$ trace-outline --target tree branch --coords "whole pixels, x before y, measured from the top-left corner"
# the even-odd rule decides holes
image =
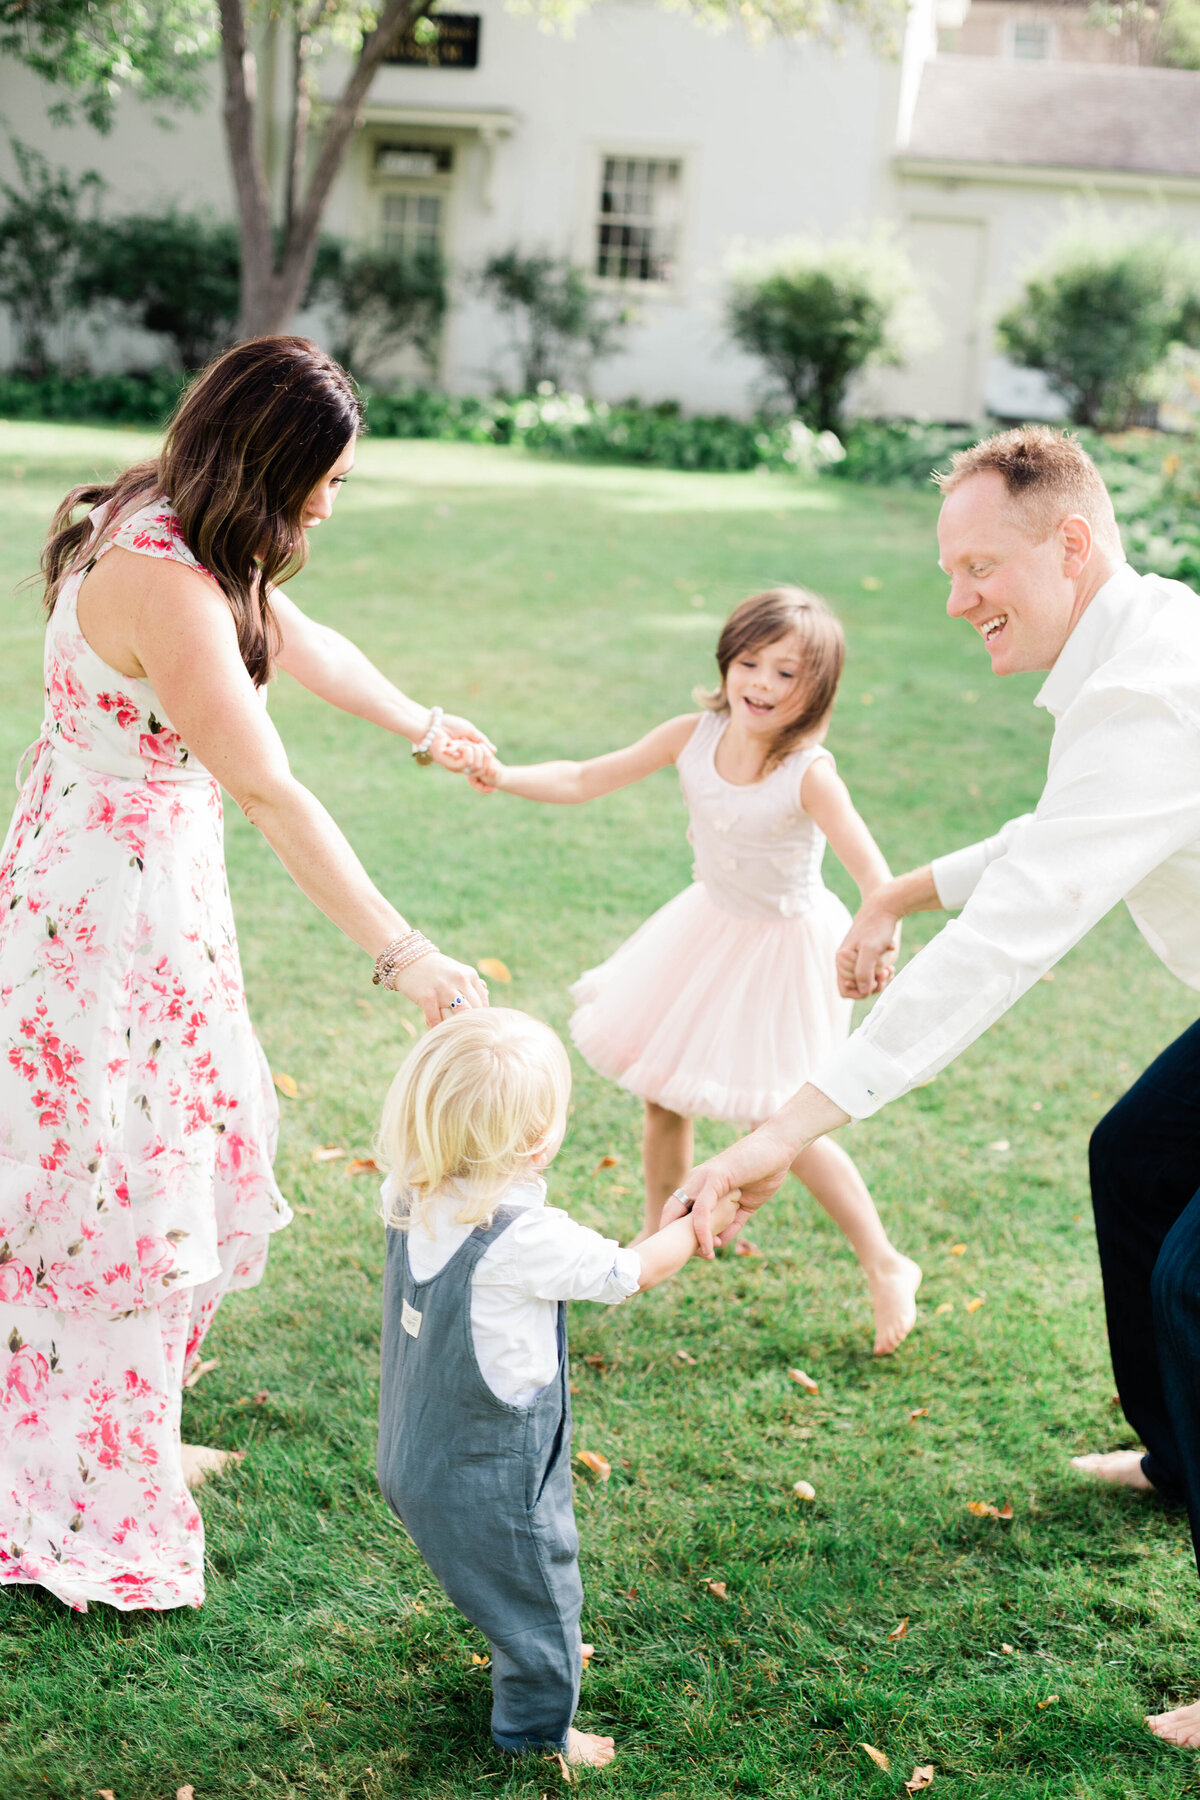
[[[224,115],[228,148],[240,220],[243,253],[242,312],[245,319],[270,281],[273,262],[268,189],[256,139],[254,110],[257,97],[256,65],[247,43],[245,17],[241,0],[219,0],[223,70],[225,78]]]

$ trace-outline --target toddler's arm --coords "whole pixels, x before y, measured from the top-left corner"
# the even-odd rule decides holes
[[[698,1243],[690,1213],[650,1236],[634,1247],[641,1261],[641,1277],[638,1291],[645,1291],[659,1284],[679,1271],[697,1251]],[[735,1192],[716,1203],[713,1214],[713,1234],[717,1237],[731,1224],[738,1211],[739,1191]]]
[[[468,775],[471,785],[484,792],[503,792],[531,800],[555,804],[579,804],[633,784],[675,760],[689,740],[697,722],[698,714],[682,715],[660,725],[630,747],[581,762],[560,761],[526,766],[508,766],[493,758],[487,766]]]

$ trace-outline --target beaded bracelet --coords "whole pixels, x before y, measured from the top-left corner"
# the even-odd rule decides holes
[[[444,716],[444,709],[438,705],[431,708],[429,725],[423,738],[412,749],[412,757],[420,766],[427,766],[433,762],[432,746],[437,736],[442,729],[442,720]]]
[[[374,984],[394,988],[394,976],[404,969],[427,955],[438,953],[437,947],[419,930],[410,930],[387,945],[376,959],[372,978]]]

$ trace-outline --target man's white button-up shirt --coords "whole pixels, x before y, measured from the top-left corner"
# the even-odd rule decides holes
[[[1055,717],[1047,781],[1036,811],[1010,822],[994,837],[938,859],[931,866],[941,905],[961,911],[894,980],[847,1043],[813,1072],[810,1081],[848,1114],[862,1118],[936,1074],[978,1037],[1122,898],[1155,955],[1187,984],[1200,989],[1200,599],[1182,583],[1139,574],[1124,564],[1096,594],[1075,627],[1036,699]]]

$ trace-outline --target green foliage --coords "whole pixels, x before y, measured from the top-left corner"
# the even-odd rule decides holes
[[[1200,339],[1200,264],[1195,255],[1165,237],[1117,240],[1093,233],[1069,238],[1041,271],[1028,278],[1023,295],[1000,319],[996,329],[1001,346],[1017,365],[1040,370],[1069,405],[1074,422],[1102,430],[1118,430],[1135,423],[1147,399],[1149,381],[1174,342]]]
[[[365,381],[408,346],[414,348],[430,370],[437,365],[442,327],[448,303],[445,262],[438,248],[423,247],[410,252],[384,249],[340,250],[314,282],[314,293],[335,303],[339,334],[334,353],[354,374]]]
[[[944,467],[955,450],[965,448],[977,441],[979,433],[971,429],[899,420],[856,420],[843,435],[845,455],[831,471],[846,479],[873,484],[927,487],[936,468]]]
[[[240,266],[239,236],[235,225],[201,214],[172,211],[162,214],[132,214],[105,220],[103,229],[90,234],[81,252],[77,285],[80,302],[86,306],[106,305],[112,315],[169,340],[181,370],[197,370],[230,341],[238,310]]]
[[[34,378],[47,374],[52,362],[50,339],[76,310],[76,276],[86,243],[95,235],[98,196],[104,184],[93,170],[75,178],[62,168],[54,169],[41,153],[13,138],[9,143],[18,168],[20,185],[0,184],[5,207],[0,214],[0,300],[11,312],[17,339],[16,367]]]
[[[296,890],[252,826],[230,806],[227,854],[252,1015],[273,1068],[293,1074],[277,1169],[299,1216],[274,1240],[263,1285],[222,1305],[205,1350],[218,1363],[183,1400],[189,1438],[249,1453],[239,1469],[202,1489],[209,1596],[200,1612],[74,1615],[43,1593],[0,1591],[0,1800],[162,1800],[192,1784],[198,1800],[743,1800],[898,1800],[915,1763],[936,1764],[931,1800],[1195,1800],[1197,1759],[1151,1738],[1140,1715],[1195,1696],[1200,1654],[1195,1577],[1183,1512],[1080,1481],[1066,1458],[1130,1439],[1114,1407],[1085,1178],[1088,1128],[1164,1043],[1195,1017],[1194,996],[1158,965],[1120,909],[938,1081],[844,1135],[894,1236],[927,1270],[917,1331],[893,1359],[871,1358],[866,1288],[842,1237],[791,1180],[751,1233],[762,1256],[724,1256],[618,1308],[570,1308],[576,1444],[611,1460],[607,1484],[577,1472],[585,1627],[598,1652],[584,1676],[580,1726],[618,1738],[613,1767],[563,1785],[552,1758],[508,1762],[490,1750],[485,1645],[441,1595],[379,1498],[373,1474],[382,1235],[374,1182],[344,1173],[349,1156],[368,1153],[382,1096],[419,1020]],[[718,623],[745,593],[789,579],[828,595],[847,625],[851,658],[828,740],[855,800],[898,869],[988,834],[1038,797],[1051,721],[1031,704],[1038,678],[991,681],[978,637],[945,617],[930,493],[553,461],[478,446],[365,440],[354,475],[290,591],[307,612],[345,632],[412,694],[474,715],[512,761],[598,754],[689,706],[692,686],[711,680]],[[549,808],[480,795],[281,676],[270,703],[296,775],[326,801],[386,893],[455,955],[502,957],[515,977],[504,999],[564,1027],[568,984],[688,881],[689,850],[673,771],[583,808]],[[15,500],[0,515],[0,768],[12,769],[41,721],[41,626],[35,595],[11,587],[35,567],[47,518],[67,486],[153,452],[148,433],[0,426],[0,477]],[[637,1216],[639,1106],[577,1059],[571,1132],[550,1176],[550,1199],[586,1224],[627,1239]],[[1008,1500],[1012,1525],[970,1515],[967,1502]],[[910,956],[938,921],[918,916],[904,942]],[[786,1375],[799,1364],[821,1383],[808,1397]],[[702,1124],[701,1155],[734,1134]],[[890,1777],[867,1760],[864,1740],[891,1756]],[[316,1164],[312,1148],[332,1142],[347,1159]]]
[[[573,384],[585,385],[592,364],[620,349],[623,330],[632,318],[628,308],[604,299],[591,286],[586,271],[565,259],[542,254],[525,255],[514,249],[491,257],[477,276],[478,287],[512,324],[512,347],[520,366],[522,391],[532,394],[545,384],[558,388]]]
[[[156,371],[78,375],[53,371],[38,379],[0,374],[0,418],[73,421],[105,420],[120,424],[162,424],[177,404],[182,384],[179,373],[161,369]]]
[[[60,123],[78,114],[103,133],[111,128],[117,99],[125,90],[149,100],[173,100],[195,105],[207,89],[201,69],[216,53],[220,43],[216,10],[209,0],[0,0],[0,54],[12,57],[67,94],[51,111]]]
[[[735,261],[726,306],[726,329],[737,346],[762,360],[774,381],[786,394],[795,413],[816,429],[837,431],[852,377],[874,363],[900,363],[916,317],[916,282],[906,254],[884,238],[867,241],[848,240],[828,244],[813,240],[790,240],[759,256]]]

